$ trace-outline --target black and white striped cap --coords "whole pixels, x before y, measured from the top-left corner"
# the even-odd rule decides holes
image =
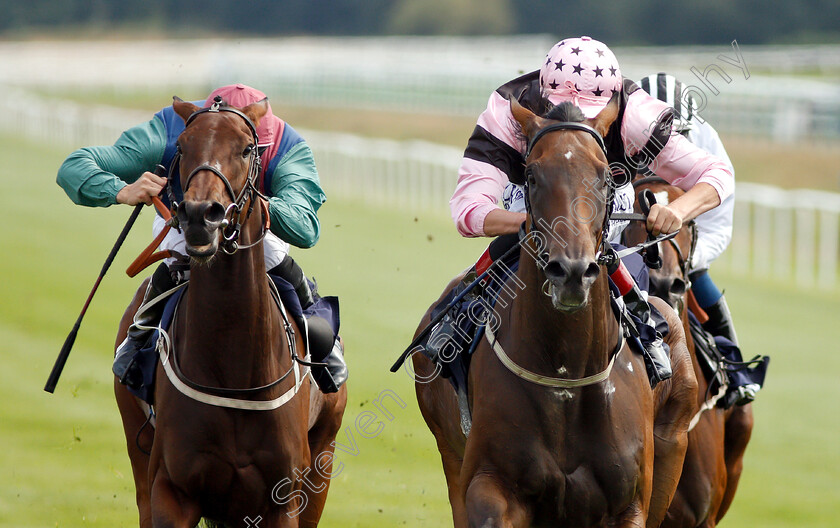
[[[674,122],[674,129],[679,132],[686,132],[692,128],[694,116],[698,107],[691,93],[683,93],[686,86],[670,74],[658,73],[642,78],[640,85],[645,92],[671,106],[676,110],[678,117]]]

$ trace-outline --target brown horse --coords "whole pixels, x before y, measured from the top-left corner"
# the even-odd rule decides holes
[[[177,308],[171,331],[172,347],[156,369],[155,427],[144,426],[148,408],[115,380],[115,393],[122,418],[134,476],[141,526],[193,528],[202,518],[229,526],[316,527],[326,499],[333,454],[332,442],[339,428],[346,401],[346,388],[327,396],[310,385],[306,368],[293,360],[294,351],[304,351],[301,333],[274,299],[268,283],[261,240],[267,225],[267,210],[252,190],[257,156],[254,128],[266,111],[265,101],[239,109],[222,105],[217,111],[204,110],[176,98],[173,108],[188,124],[179,138],[181,183],[185,193],[177,213],[191,259],[189,286]],[[142,298],[143,285],[123,316],[116,342],[121,342]],[[235,225],[241,225],[237,246],[230,243]],[[289,323],[294,333],[284,330]]]
[[[517,278],[525,286],[510,302],[497,304],[497,336],[483,339],[472,356],[469,375],[472,428],[467,437],[462,433],[456,392],[446,380],[434,377],[435,367],[423,354],[412,354],[419,406],[441,452],[455,527],[602,526],[634,527],[659,525],[676,488],[687,443],[687,430],[697,389],[678,318],[665,303],[654,300],[672,327],[669,337],[674,375],[651,390],[642,358],[619,339],[621,329],[611,309],[608,279],[595,257],[604,234],[605,198],[608,182],[606,157],[598,141],[617,117],[618,107],[615,99],[595,118],[587,121],[575,106],[561,105],[542,119],[512,101],[513,114],[532,147],[526,159],[526,195],[530,204]],[[592,206],[573,210],[587,198]],[[420,324],[421,329],[429,322],[431,309]],[[597,196],[587,184],[604,191]]]
[[[743,455],[750,437],[753,422],[751,405],[731,407],[728,411],[715,406],[715,394],[709,394],[709,385],[702,372],[695,353],[695,345],[689,327],[686,297],[691,249],[696,242],[696,230],[683,228],[673,241],[659,243],[662,268],[650,272],[651,293],[667,301],[680,315],[698,383],[698,393],[681,480],[662,526],[683,528],[713,527],[721,520],[731,504],[741,474]],[[685,193],[658,177],[647,177],[633,183],[637,191],[651,190],[658,203],[669,203]],[[642,225],[631,225],[623,232],[626,245],[634,245],[645,240],[647,233]],[[636,213],[641,211],[640,203],[636,201]]]

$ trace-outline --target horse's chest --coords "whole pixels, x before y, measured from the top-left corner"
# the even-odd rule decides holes
[[[525,475],[520,481],[521,489],[537,499],[535,503],[535,526],[541,518],[554,527],[558,519],[571,526],[591,526],[599,524],[604,519],[624,510],[637,492],[643,473],[644,449],[640,447],[640,438],[627,438],[623,443],[609,442],[588,442],[589,450],[566,447],[565,451],[553,453],[554,459],[542,464],[542,471],[538,470]],[[542,482],[542,486],[533,484]]]
[[[535,505],[535,518],[556,523],[558,518],[571,526],[590,526],[599,524],[603,519],[624,510],[638,492],[646,473],[645,467],[651,456],[652,439],[639,407],[622,405],[618,408],[602,408],[600,413],[542,414],[537,422],[541,424],[522,446],[497,455],[507,457],[503,472],[510,471],[514,477],[514,487],[523,501]]]
[[[306,428],[282,427],[279,421],[268,415],[250,416],[248,420],[241,420],[227,412],[214,410],[201,417],[184,418],[167,428],[158,428],[167,471],[174,482],[191,495],[205,497],[227,497],[235,494],[243,502],[263,502],[275,485],[292,475],[295,469],[304,468],[308,462],[304,458],[306,439]]]

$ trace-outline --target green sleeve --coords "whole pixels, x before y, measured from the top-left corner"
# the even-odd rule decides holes
[[[281,239],[297,247],[306,248],[313,247],[320,237],[320,223],[317,216],[317,211],[326,198],[321,186],[311,150],[305,142],[301,142],[288,151],[275,169],[272,176],[269,202],[270,206],[271,231]]]
[[[81,148],[72,153],[59,168],[57,182],[71,199],[75,203],[80,205],[106,207],[116,203],[116,196],[124,186],[137,180],[143,172],[152,170],[162,160],[166,145],[166,134],[163,122],[156,117],[148,122],[126,130],[112,146],[102,146]]]

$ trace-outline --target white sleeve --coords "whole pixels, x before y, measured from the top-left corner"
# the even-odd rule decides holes
[[[691,264],[692,269],[707,269],[712,262],[723,253],[730,243],[732,235],[734,200],[734,194],[728,197],[717,207],[698,216],[695,220],[698,230],[698,237],[697,246]],[[717,133],[712,126],[705,122],[701,123],[695,122],[688,138],[692,143],[722,160],[728,167],[734,179],[734,168]]]

